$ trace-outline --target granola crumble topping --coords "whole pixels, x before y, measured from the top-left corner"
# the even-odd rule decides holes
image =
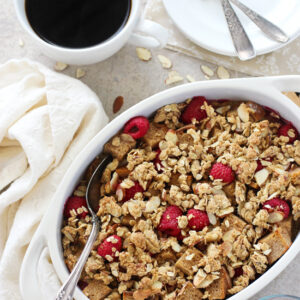
[[[202,119],[192,118],[188,125],[182,117],[193,99],[189,99],[183,103],[167,105],[157,110],[150,124],[147,134],[137,142],[130,134],[118,133],[104,146],[104,151],[115,158],[106,168],[101,179],[99,206],[97,214],[101,220],[102,226],[80,279],[87,284],[83,291],[91,300],[108,299],[142,300],[147,299],[191,299],[223,299],[244,289],[273,263],[286,252],[291,244],[291,232],[300,216],[300,141],[289,142],[290,138],[296,138],[296,132],[290,129],[285,136],[279,136],[278,131],[283,122],[280,117],[252,102],[214,101],[204,101],[201,105]],[[90,217],[87,209],[81,202],[80,206],[72,208],[64,218],[62,233],[62,243],[66,265],[71,271],[77,261],[91,231]],[[216,162],[232,170],[235,179],[231,182],[211,176],[210,171]],[[265,202],[274,199],[285,199],[290,207],[290,217],[286,217],[282,208],[268,206],[262,207]],[[207,213],[208,226],[191,214],[186,214],[191,208]],[[73,193],[72,197],[84,197],[88,178],[88,174]],[[97,250],[104,242],[113,251],[102,257]],[[176,215],[167,209],[172,206],[176,207]]]

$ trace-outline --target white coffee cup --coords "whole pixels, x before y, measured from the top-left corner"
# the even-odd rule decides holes
[[[27,18],[25,8],[25,0],[14,0],[14,3],[17,15],[20,22],[24,28],[33,38],[37,43],[43,53],[57,61],[60,61],[69,64],[75,64],[79,65],[86,64],[90,64],[102,61],[113,55],[124,46],[126,42],[128,42],[138,46],[151,48],[162,47],[166,44],[168,37],[168,33],[166,29],[160,25],[150,20],[145,20],[141,18],[141,0],[131,0],[131,10],[126,24],[120,31],[107,40],[94,46],[82,48],[68,48],[52,44],[47,42],[38,36],[32,28]]]

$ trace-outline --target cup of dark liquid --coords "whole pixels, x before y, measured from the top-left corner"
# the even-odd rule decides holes
[[[37,42],[44,53],[55,60],[64,62],[70,64],[91,64],[104,60],[117,52],[125,43],[129,42],[138,46],[151,48],[156,47],[162,47],[167,43],[168,34],[166,29],[153,21],[141,19],[141,0],[14,0],[16,10],[18,18],[25,29]]]

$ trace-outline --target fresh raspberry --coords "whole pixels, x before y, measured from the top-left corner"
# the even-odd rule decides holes
[[[135,139],[138,139],[144,136],[147,132],[149,128],[149,122],[147,118],[142,116],[138,116],[131,119],[125,124],[123,132],[130,135]]]
[[[279,198],[273,198],[263,203],[263,209],[265,209],[270,213],[275,211],[279,211],[283,213],[284,214],[284,218],[288,218],[288,217],[290,213],[290,208],[287,202]]]
[[[122,201],[125,202],[133,198],[134,198],[135,194],[141,192],[139,193],[143,193],[144,191],[144,190],[137,181],[136,183],[135,181],[135,185],[128,189],[125,189],[123,190],[124,194]]]
[[[237,267],[239,268],[235,268],[234,270],[235,274],[234,272],[234,277],[238,277],[242,275],[243,275],[244,271],[243,273],[243,268],[241,267]]]
[[[206,212],[196,209],[189,209],[187,214],[188,218],[188,227],[192,229],[198,231],[202,230],[202,229],[210,224],[208,216]]]
[[[71,213],[69,213],[73,210],[75,210],[76,214],[78,209],[83,207],[87,210],[87,206],[86,199],[82,197],[73,196],[75,197],[69,197],[66,202],[64,208],[64,216],[67,218],[71,217]],[[82,213],[78,214],[78,217],[83,218],[85,218],[88,214],[88,212],[84,211]]]
[[[159,156],[161,152],[160,148],[159,150],[158,148],[155,152],[157,153],[155,158],[153,162],[156,170],[160,173],[162,172],[163,165],[162,164],[160,158],[159,160]]]
[[[206,98],[201,96],[196,96],[198,97],[193,97],[191,101],[186,107],[183,112],[181,116],[181,121],[186,124],[188,124],[192,123],[192,120],[195,119],[198,121],[202,121],[201,120],[206,118],[207,116],[207,114],[205,110],[201,108],[206,100]]]
[[[213,179],[220,179],[225,183],[230,183],[235,179],[235,175],[232,169],[228,166],[221,163],[215,163],[212,168],[209,175],[213,177]]]
[[[109,261],[113,261],[107,256],[110,256],[114,261],[116,258],[116,252],[120,252],[122,248],[122,240],[119,236],[115,235],[112,235],[107,238],[98,246],[97,251],[100,256],[105,258]]]
[[[166,210],[163,214],[161,218],[158,230],[172,236],[179,238],[181,237],[181,230],[178,225],[178,217],[182,216],[182,212],[180,208],[178,206],[172,205],[168,206]]]
[[[257,160],[257,167],[255,171],[256,172],[257,172],[263,169],[264,167],[261,162],[261,160]]]
[[[278,131],[278,136],[284,136],[289,137],[289,143],[293,143],[295,140],[299,139],[299,134],[297,130],[291,123],[288,123],[281,126]]]

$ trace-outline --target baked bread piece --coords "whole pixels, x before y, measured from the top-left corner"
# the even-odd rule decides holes
[[[291,238],[291,237],[285,226],[281,226],[276,229],[265,237],[260,240],[259,242],[261,243],[265,243],[269,245],[271,252],[267,256],[269,264],[273,263],[278,259],[288,250],[292,243]]]
[[[179,300],[186,300],[184,299],[195,300],[202,299],[203,294],[202,293],[199,289],[195,288],[192,283],[188,282],[182,287],[182,288],[178,294],[176,299]]]
[[[220,271],[220,278],[214,281],[213,282],[213,283],[209,285],[207,289],[209,297],[210,300],[212,300],[225,299],[227,294],[227,290],[231,288],[232,287],[231,280],[225,267],[222,267]]]
[[[112,290],[112,289],[105,285],[101,283],[96,281],[91,281],[93,282],[89,282],[87,286],[83,289],[84,294],[91,300],[100,300],[105,299],[105,298]]]

